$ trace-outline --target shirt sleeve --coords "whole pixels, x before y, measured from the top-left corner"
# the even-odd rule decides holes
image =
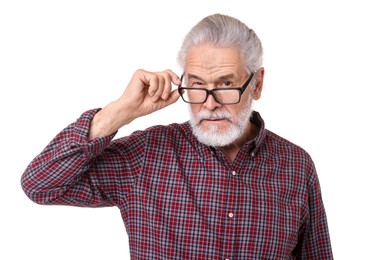
[[[326,214],[322,199],[319,180],[314,165],[311,164],[308,193],[308,206],[307,210],[308,216],[307,222],[301,232],[299,246],[298,259],[308,259],[329,260],[333,259],[330,239],[327,222]]]
[[[116,133],[106,137],[89,140],[88,136],[91,121],[98,109],[85,112],[78,120],[62,130],[28,166],[21,178],[21,184],[24,191],[31,200],[39,204],[47,204],[98,207],[118,205],[126,192],[134,185],[137,174],[137,163],[143,152],[143,145],[134,145],[125,156],[120,144],[112,141]],[[140,138],[134,139],[143,142]],[[131,159],[126,158],[128,155]]]

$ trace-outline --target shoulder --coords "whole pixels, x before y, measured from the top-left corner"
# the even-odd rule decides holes
[[[174,123],[167,125],[156,125],[148,128],[142,131],[138,131],[133,134],[138,135],[144,135],[148,138],[158,139],[171,140],[173,141],[177,138],[185,136],[191,133],[191,129],[188,123],[187,122],[185,123]]]
[[[115,141],[118,145],[122,144],[123,145],[135,144],[139,143],[144,145],[152,143],[160,143],[173,142],[177,140],[181,139],[190,133],[191,129],[188,123],[174,123],[167,125],[157,125],[149,127],[143,130],[137,130],[129,135],[116,140]]]
[[[273,146],[274,148],[279,150],[282,154],[285,152],[296,152],[304,156],[310,156],[305,149],[294,143],[267,129],[266,132],[266,141],[268,144]]]
[[[143,130],[139,130],[135,131],[129,135],[121,137],[112,141],[107,149],[107,152],[120,155],[124,158],[138,158],[142,159],[146,154],[154,153],[157,151],[160,153],[168,153],[168,151],[173,151],[186,144],[186,132],[187,127],[185,123],[181,124],[174,123],[169,125],[156,125]]]
[[[278,135],[271,131],[267,130],[265,141],[267,148],[268,153],[269,152],[270,156],[277,160],[294,167],[295,168],[300,168],[308,172],[314,172],[315,170],[314,163],[309,153],[305,149],[298,145]]]
[[[273,132],[267,129],[266,130],[267,141],[271,142],[274,145],[280,147],[291,149],[296,149],[304,151],[304,149],[289,140],[288,140]]]

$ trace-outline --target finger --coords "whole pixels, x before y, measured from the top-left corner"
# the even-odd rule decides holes
[[[181,82],[179,77],[174,73],[170,70],[169,69],[164,71],[164,74],[166,78],[163,95],[162,94],[162,99],[167,100],[172,90],[172,83],[178,86],[181,85]]]
[[[140,91],[143,90],[147,89],[149,94],[154,94],[155,89],[154,91],[155,84],[153,83],[157,82],[155,77],[156,77],[155,73],[150,72],[142,69],[138,69],[134,74],[132,80],[134,79],[134,82],[137,84],[134,84]],[[136,83],[141,83],[139,84]]]
[[[177,86],[179,86],[181,83],[180,77],[173,72],[173,71],[168,69],[168,70],[165,71],[169,76],[170,74],[171,82]]]
[[[168,98],[167,98],[166,102],[166,106],[170,105],[174,103],[179,100],[180,95],[177,89],[176,89],[172,91],[171,91]]]
[[[157,75],[153,74],[149,74],[147,79],[148,89],[148,93],[150,97],[153,97],[157,91],[159,86],[159,81]]]
[[[165,79],[162,75],[157,75],[158,82],[158,86],[156,92],[155,92],[153,97],[152,98],[153,101],[155,102],[160,99],[163,93],[166,80]]]
[[[165,100],[167,100],[169,97],[171,93],[172,89],[172,80],[171,75],[170,75],[166,73],[164,74],[166,78],[165,79],[164,90],[162,95],[162,99]]]

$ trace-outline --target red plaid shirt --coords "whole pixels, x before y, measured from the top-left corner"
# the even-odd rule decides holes
[[[113,141],[113,136],[88,140],[90,122],[97,110],[92,110],[84,113],[77,121],[66,128],[54,138],[41,154],[32,161],[22,176],[22,186],[27,196],[37,203],[94,207],[119,206],[128,234],[132,260],[141,259],[333,259],[324,208],[321,197],[320,188],[314,165],[310,157],[304,150],[264,128],[264,123],[258,113],[254,112],[251,120],[260,127],[258,137],[244,145],[232,164],[219,150],[200,144],[192,133],[189,123],[156,126]]]

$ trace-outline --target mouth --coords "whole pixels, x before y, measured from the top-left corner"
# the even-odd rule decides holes
[[[211,111],[213,112],[207,111],[200,111],[196,117],[194,115],[194,122],[196,122],[196,124],[203,124],[201,123],[210,124],[222,124],[227,122],[229,123],[233,123],[233,118],[230,114],[230,113],[222,111]]]
[[[212,121],[218,121],[227,120],[224,118],[207,118],[209,119],[205,119],[203,120]]]
[[[230,120],[226,118],[205,118],[201,120],[200,123],[204,122],[202,121],[216,123],[220,122],[225,121],[225,120],[230,122]]]

